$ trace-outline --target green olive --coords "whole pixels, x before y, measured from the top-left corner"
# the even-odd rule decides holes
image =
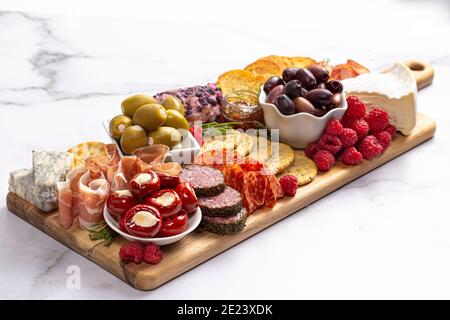
[[[190,127],[187,120],[186,119],[181,113],[175,110],[170,109],[168,110],[167,111],[167,118],[165,122],[164,121],[164,126],[171,127],[178,129],[182,129],[189,130]]]
[[[168,96],[161,103],[163,107],[165,107],[166,110],[175,110],[179,112],[183,115],[184,115],[184,106],[181,100],[174,96]]]
[[[126,154],[132,154],[133,151],[139,148],[145,147],[148,143],[148,138],[146,133],[144,129],[138,125],[134,125],[126,128],[121,136],[120,143],[122,151]]]
[[[109,124],[109,131],[112,137],[116,138],[114,139],[119,139],[122,135],[125,129],[128,127],[132,125],[132,119],[127,116],[123,115],[118,115],[111,119],[111,120]]]
[[[148,132],[152,130],[155,130],[161,126],[167,120],[167,115],[166,111],[162,105],[156,104],[148,104],[142,106],[137,109],[133,117],[133,123],[139,125],[143,128]]]
[[[137,109],[141,106],[148,104],[155,103],[159,103],[156,99],[150,96],[141,94],[137,94],[127,98],[122,102],[121,106],[123,114],[131,118],[132,118]]]
[[[181,142],[182,138],[181,135],[177,129],[171,127],[167,127],[163,126],[152,132],[149,135],[149,142],[152,144],[162,144],[166,145],[170,148],[171,148],[180,142]]]

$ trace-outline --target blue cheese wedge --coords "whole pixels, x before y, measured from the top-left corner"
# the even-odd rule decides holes
[[[65,152],[45,151],[33,151],[33,168],[34,184],[39,187],[56,187],[57,182],[64,180],[67,174],[70,170],[72,166],[73,160],[73,155],[69,153]]]
[[[9,183],[9,191],[14,193],[21,198],[31,203],[44,212],[49,212],[55,210],[57,207],[57,191],[56,186],[37,186],[34,182],[34,175],[32,169],[22,169],[10,172]]]

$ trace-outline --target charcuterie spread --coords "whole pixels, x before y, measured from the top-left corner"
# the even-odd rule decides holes
[[[350,58],[345,63],[333,65],[327,60],[319,61],[306,57],[288,57],[271,55],[258,59],[244,68],[224,72],[211,83],[150,93],[135,93],[116,104],[121,113],[108,119],[106,128],[112,143],[90,141],[67,147],[66,151],[32,151],[32,168],[10,171],[9,191],[45,213],[56,212],[58,225],[69,233],[76,229],[88,234],[92,241],[102,240],[107,247],[119,238],[124,240],[115,256],[124,265],[146,265],[149,269],[164,261],[164,246],[181,241],[193,232],[212,234],[222,238],[235,237],[246,230],[247,221],[262,212],[268,216],[282,198],[284,206],[302,197],[302,190],[322,175],[332,175],[334,166],[346,167],[350,170],[381,157],[398,137],[411,135],[417,123],[417,85],[413,72],[404,63],[396,63],[382,72],[373,72]],[[289,211],[300,209],[293,206]]]

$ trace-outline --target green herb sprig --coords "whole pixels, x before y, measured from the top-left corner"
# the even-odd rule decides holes
[[[111,245],[113,241],[117,234],[106,224],[97,224],[99,225],[95,225],[93,229],[88,229],[90,240],[94,241],[103,240],[102,245],[107,246]]]

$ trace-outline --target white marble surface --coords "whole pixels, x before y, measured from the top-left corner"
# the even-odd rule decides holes
[[[253,5],[235,1],[195,6],[168,1],[158,6],[132,7],[133,2],[110,18],[96,6],[90,12],[85,2],[71,14],[45,13],[42,6],[39,13],[0,11],[0,146],[0,198],[5,199],[7,191],[7,175],[10,170],[30,166],[32,149],[64,150],[80,141],[106,139],[100,120],[118,112],[120,101],[128,94],[141,91],[152,92],[162,89],[214,81],[222,71],[242,66],[260,56],[270,54],[309,55],[319,59],[329,57],[339,62],[350,56],[371,68],[381,67],[395,61],[416,58],[432,62],[436,72],[434,85],[419,92],[419,110],[437,119],[438,129],[435,138],[268,229],[152,292],[136,291],[99,267],[45,235],[7,211],[4,199],[0,206],[0,298],[60,298],[67,299],[120,298],[154,299],[231,298],[450,298],[450,216],[448,208],[449,185],[450,127],[449,95],[450,73],[450,7],[448,1],[313,1],[299,5],[297,1],[263,1],[258,12]],[[66,287],[67,267],[77,264],[81,269],[81,290],[71,290]],[[9,1],[0,10],[12,9]],[[64,10],[70,12],[75,5]]]

